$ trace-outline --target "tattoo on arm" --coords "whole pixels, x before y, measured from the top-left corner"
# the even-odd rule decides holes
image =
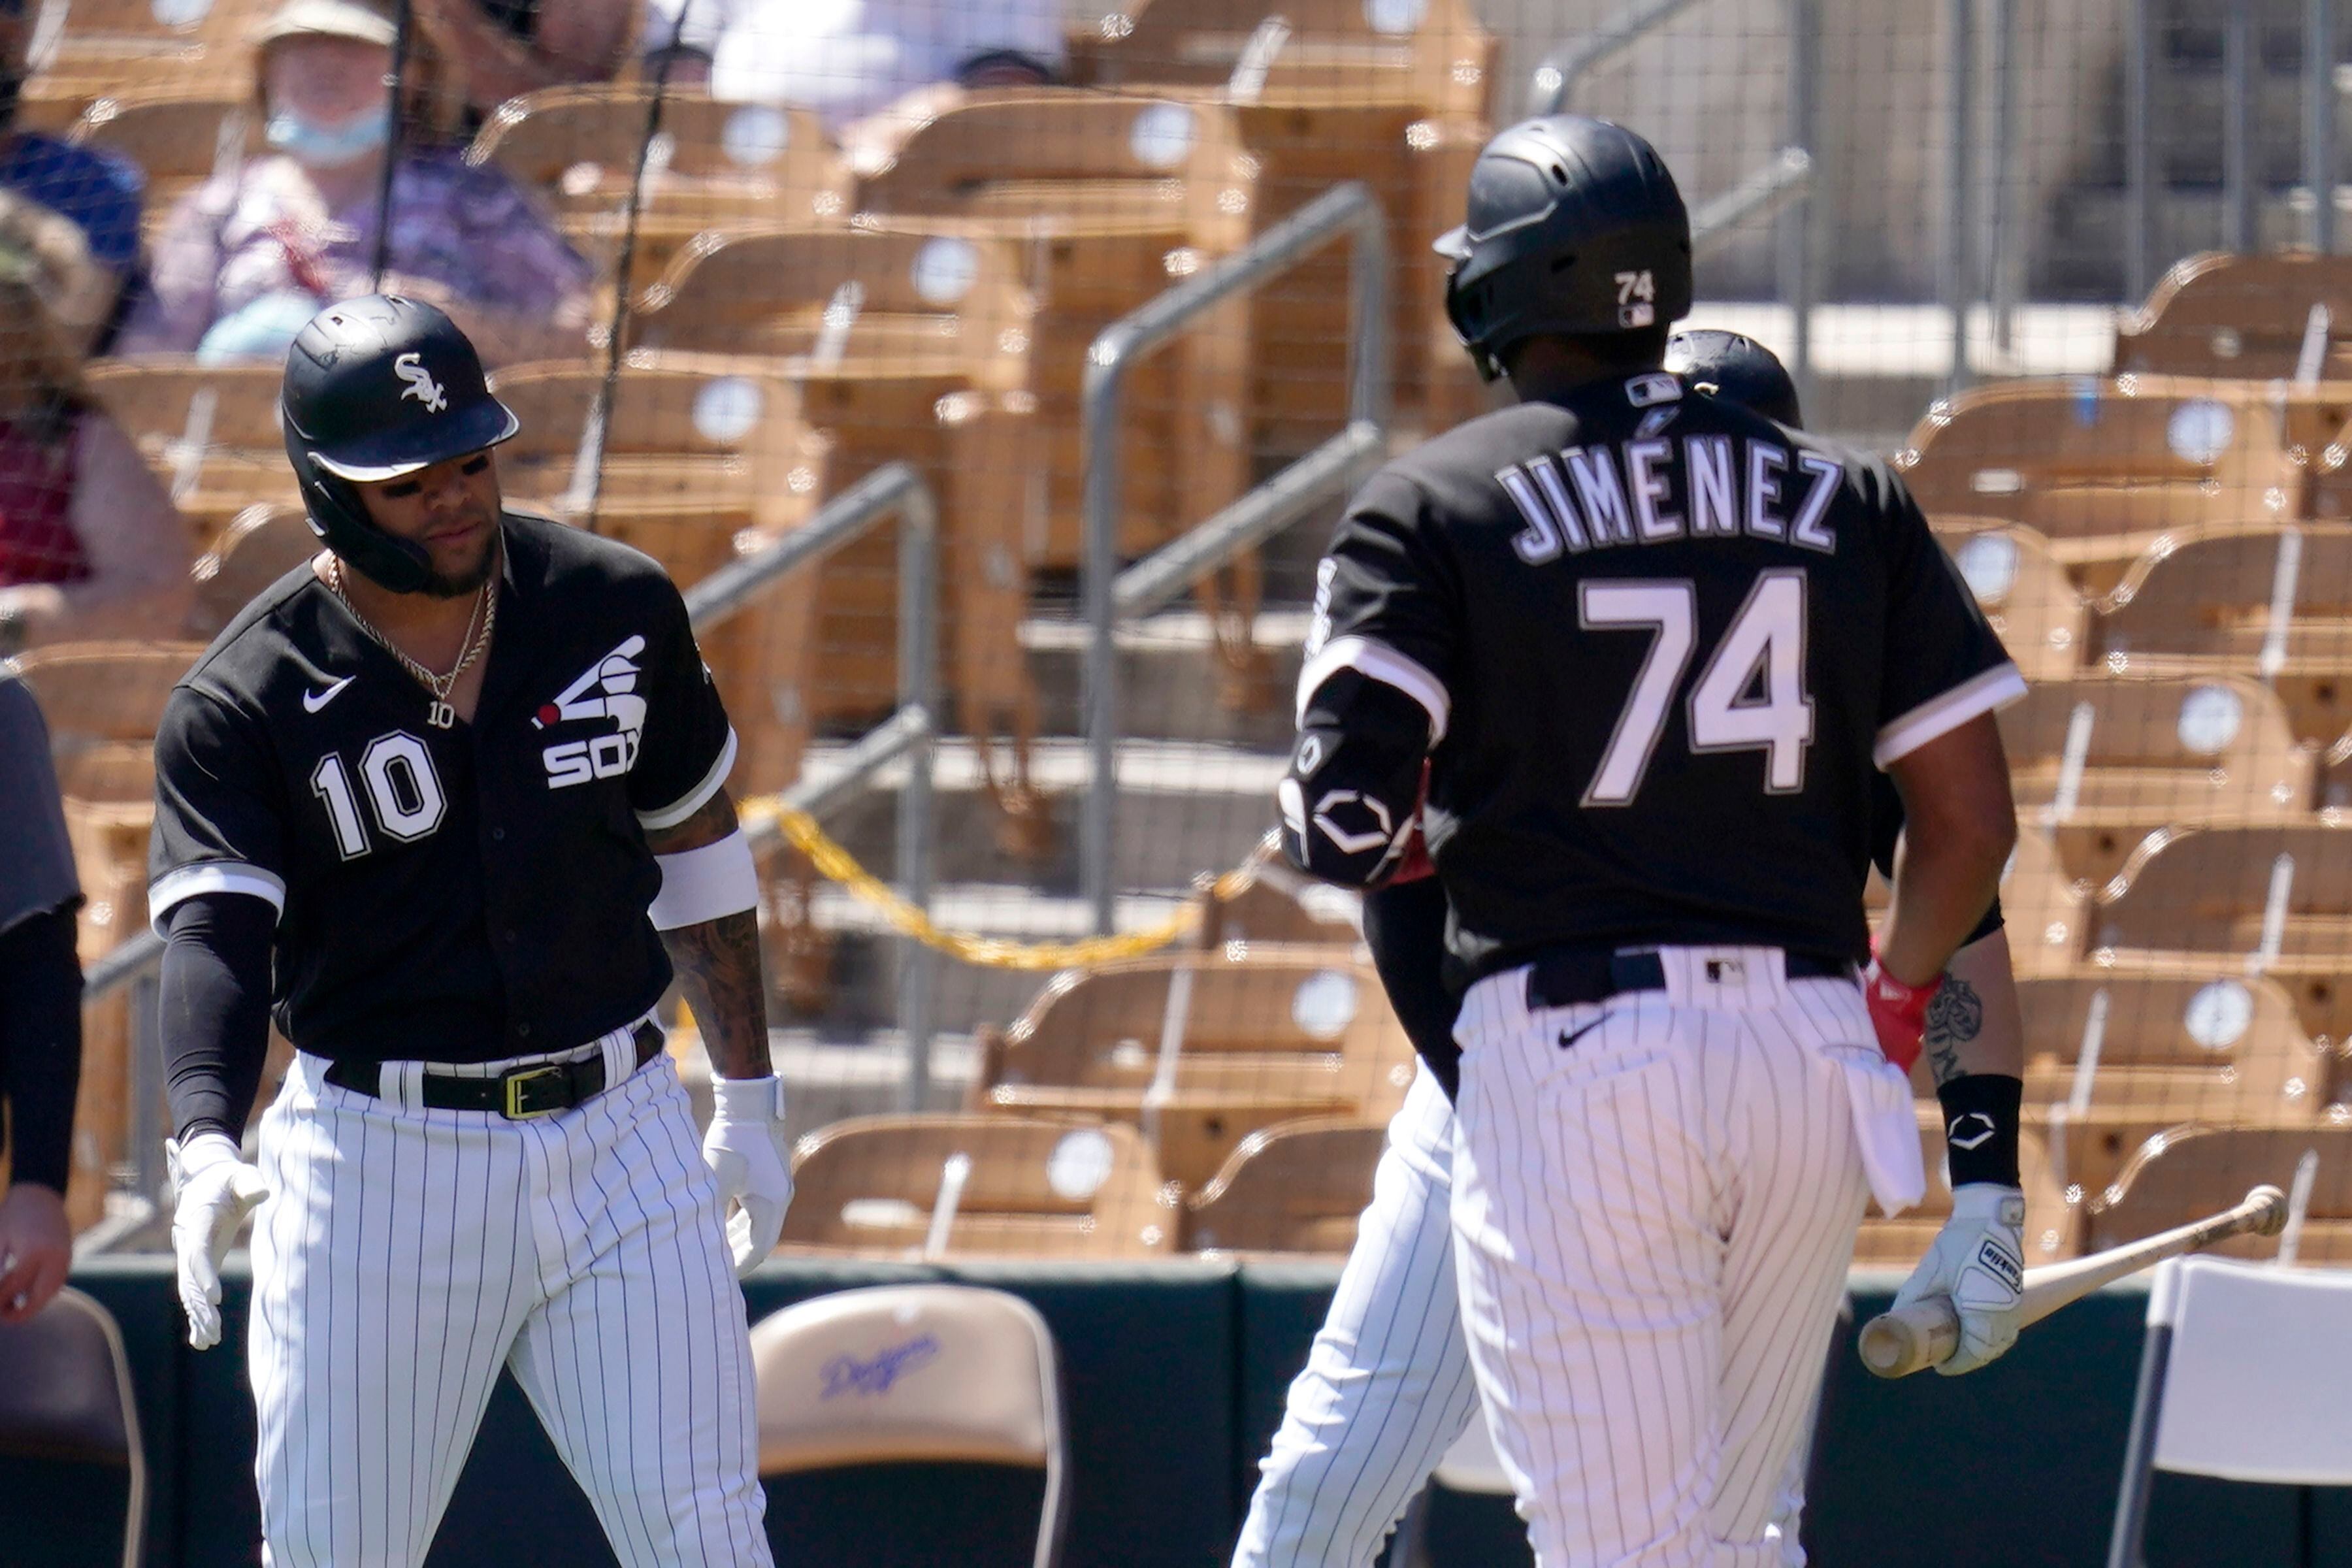
[[[761,1077],[771,1073],[763,981],[756,910],[747,910],[661,933],[682,993],[700,1031],[714,1072],[724,1078]],[[648,846],[656,853],[676,853],[714,843],[738,828],[732,800],[722,791],[688,819],[674,827],[647,835]]]
[[[1960,1049],[1978,1037],[1983,1026],[1984,1010],[1981,998],[1967,982],[1948,974],[1929,1005],[1927,1016],[1924,1040],[1936,1086],[1939,1088],[1963,1075],[1959,1060]]]

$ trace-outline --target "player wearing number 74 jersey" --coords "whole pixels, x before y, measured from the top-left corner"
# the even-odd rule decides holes
[[[1918,1025],[1881,1026],[1856,980],[1868,955],[1862,901],[1874,767],[1892,773],[1909,821],[1874,992],[1917,999],[1988,907],[2014,829],[1992,710],[2023,686],[1905,492],[1882,463],[1704,395],[1662,370],[1666,326],[1690,306],[1687,216],[1656,153],[1622,127],[1566,115],[1507,131],[1478,160],[1447,308],[1481,367],[1508,376],[1522,397],[1384,468],[1350,503],[1324,563],[1299,698],[1299,737],[1279,795],[1286,852],[1304,869],[1342,883],[1378,886],[1403,856],[1426,756],[1425,838],[1451,911],[1446,948],[1464,996],[1452,1219],[1468,1358],[1540,1565],[1754,1568],[1787,1561],[1791,1544],[1769,1530],[1813,1392],[1866,1192],[1895,1214],[1924,1188],[1908,1081],[1882,1051],[1916,1050]]]

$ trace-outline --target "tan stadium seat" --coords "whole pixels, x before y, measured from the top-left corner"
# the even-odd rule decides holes
[[[1955,562],[1990,623],[2028,680],[2063,679],[2081,668],[2088,607],[2048,540],[2031,528],[1964,518],[1944,518],[1937,522],[1939,542]]]
[[[257,505],[240,514],[191,571],[196,585],[193,630],[206,638],[217,634],[249,602],[288,573],[310,562],[323,546],[300,507]]]
[[[88,385],[110,415],[130,433],[151,460],[168,459],[182,444],[265,454],[287,463],[278,410],[283,364],[256,363],[203,365],[191,354],[154,354],[93,361],[84,371]]]
[[[1187,1249],[1194,1252],[1346,1254],[1354,1245],[1360,1215],[1372,1196],[1373,1175],[1386,1136],[1383,1127],[1339,1118],[1282,1123],[1253,1132],[1240,1143],[1211,1181],[1188,1200]]]
[[[1428,242],[1458,221],[1470,163],[1489,136],[1497,41],[1462,0],[1394,8],[1336,0],[1272,5],[1265,0],[1139,0],[1124,7],[1121,26],[1101,26],[1074,44],[1095,85],[1187,96],[1228,105],[1237,116],[1244,146],[1261,163],[1259,228],[1271,225],[1343,180],[1366,180],[1389,219],[1395,406],[1401,417],[1436,431],[1482,410],[1484,394],[1440,306],[1444,266]],[[1298,453],[1329,435],[1344,415],[1347,389],[1343,362],[1331,346],[1346,340],[1347,257],[1337,245],[1262,289],[1254,307],[1253,405],[1257,455]]]
[[[759,1472],[763,1478],[851,1465],[929,1462],[1005,1465],[1042,1469],[1045,1482],[1033,1568],[1050,1568],[1057,1560],[1069,1507],[1064,1412],[1055,1342],[1038,1310],[1009,1293],[965,1285],[926,1283],[835,1291],[785,1309],[755,1323],[750,1336],[757,1387]]]
[[[2310,459],[2342,429],[2352,410],[2352,382],[2301,387],[2137,375],[2114,378],[2068,377],[1990,384],[1934,405],[1895,464],[1928,518],[1983,517],[2031,525],[2057,543],[2099,539],[2102,550],[2141,549],[2167,531],[2202,524],[2262,525],[2304,516]]]
[[[2090,914],[2092,961],[2120,974],[2210,973],[2218,958],[2232,961],[2246,973],[2273,976],[2291,991],[2305,1031],[2341,1041],[2352,1025],[2352,1001],[2337,984],[2345,953],[2352,951],[2352,829],[2311,826],[2294,827],[2215,827],[2154,836],[2103,891]]]
[[[2286,711],[2273,692],[2249,679],[2221,675],[2196,680],[2091,677],[2040,684],[1998,716],[2021,816],[2047,826],[2056,838],[2061,859],[2074,875],[2105,883],[2148,831],[2163,826],[2218,823],[2292,823],[2309,819],[2315,791],[2315,749],[2294,740]]]
[[[142,1542],[146,1521],[146,1461],[131,1365],[119,1325],[105,1305],[68,1286],[26,1322],[0,1326],[0,1455],[55,1463],[120,1468],[127,1484],[121,1563],[130,1568],[145,1562]]]
[[[1079,393],[1088,346],[1104,328],[1247,239],[1256,202],[1256,174],[1231,111],[1213,104],[1073,91],[980,95],[911,129],[885,163],[860,179],[853,198],[854,223],[887,229],[910,220],[925,230],[1014,243],[1025,262],[1024,284],[1036,298],[1030,388],[1047,432],[1045,522],[1036,558],[1054,567],[1073,568],[1081,562]],[[1240,298],[1216,309],[1129,372],[1122,416],[1120,550],[1138,555],[1212,515],[1246,488],[1249,305]]]
[[[2225,1211],[2242,1200],[2252,1186],[2266,1182],[2293,1195],[2300,1165],[2310,1156],[2314,1170],[2296,1250],[2299,1263],[2341,1265],[2352,1263],[2352,1127],[2179,1129],[2138,1147],[2109,1188],[2088,1205],[2088,1244],[2094,1250],[2115,1247]],[[2245,1237],[2222,1243],[2216,1250],[2231,1257],[2269,1258],[2278,1257],[2282,1237]]]
[[[183,195],[215,174],[231,174],[261,147],[259,108],[250,92],[224,96],[215,89],[191,93],[167,88],[128,90],[99,98],[85,108],[68,139],[125,157],[146,176],[143,214],[151,245]]]
[[[52,48],[27,60],[25,123],[45,129],[65,130],[98,98],[131,91],[200,92],[250,100],[256,70],[250,36],[271,0],[72,0]]]
[[[2021,979],[2018,988],[2026,1027],[2026,1100],[2036,1107],[2062,1102],[2096,1114],[2173,1121],[2286,1121],[2317,1120],[2328,1097],[2331,1062],[2303,1029],[2291,994],[2274,980],[2212,972],[2203,975],[2144,977],[2096,973]],[[2094,1053],[2087,1084],[2079,1072],[2086,1053]]]
[[[2264,255],[2206,253],[2181,259],[2157,283],[2141,310],[2118,321],[2114,363],[2118,371],[2242,378],[2252,381],[2294,377],[2301,367],[2315,306],[2325,311],[2323,375],[2352,374],[2343,340],[2352,332],[2352,268],[2340,258],[2288,252]]]
[[[1008,1032],[983,1037],[982,1061],[969,1100],[974,1110],[1097,1117],[1138,1125],[1157,1148],[1163,1173],[1190,1189],[1206,1185],[1246,1134],[1277,1122],[1318,1115],[1381,1121],[1392,1112],[1412,1080],[1413,1054],[1370,966],[1332,953],[1251,950],[1242,953],[1177,953],[1058,974]]]
[[[644,148],[646,172],[629,285],[650,283],[700,231],[761,224],[838,224],[843,215],[845,175],[814,112],[775,105],[717,102],[698,93],[667,90],[661,104],[661,131],[647,148],[649,87],[576,84],[543,89],[509,100],[490,114],[466,155],[471,163],[495,163],[521,183],[543,192],[569,236],[609,275],[619,256],[630,190]]]
[[[1910,1268],[1922,1258],[1950,1213],[1951,1198],[1941,1117],[1933,1102],[1923,1102],[1918,1110],[1918,1127],[1927,1183],[1923,1203],[1889,1220],[1873,1204],[1857,1239],[1854,1260],[1858,1265]],[[2028,1126],[2020,1132],[2020,1174],[2028,1203],[2024,1240],[2028,1268],[2074,1257],[2079,1237],[2074,1216],[2055,1183],[2046,1143],[2039,1131]]]
[[[1258,946],[1329,948],[1352,953],[1360,951],[1360,899],[1353,893],[1306,879],[1280,865],[1260,862],[1236,889],[1222,889],[1213,882],[1200,889],[1193,900],[1201,914],[1193,943],[1202,949]]]
[[[84,900],[77,921],[77,952],[86,967],[146,927],[147,858],[153,808],[152,740],[171,690],[203,650],[198,644],[93,642],[48,645],[18,657],[16,668],[40,704],[49,731],[68,833]],[[131,1029],[128,994],[120,993],[85,1010],[82,1076],[68,1207],[78,1226],[100,1218],[110,1165],[124,1157],[128,1145]]]
[[[1110,1258],[1165,1256],[1175,1247],[1181,1213],[1148,1144],[1130,1127],[1017,1117],[919,1114],[852,1118],[803,1137],[794,1153],[795,1197],[786,1219],[781,1246],[786,1250],[822,1249],[908,1258],[966,1255]],[[945,1228],[940,1246],[929,1245],[936,1228]]]

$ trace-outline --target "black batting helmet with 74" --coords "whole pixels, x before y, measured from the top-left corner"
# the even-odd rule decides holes
[[[1499,133],[1484,148],[1472,171],[1465,224],[1436,241],[1436,251],[1454,261],[1444,291],[1448,316],[1486,380],[1501,374],[1501,356],[1514,342],[1539,334],[1581,335],[1660,328],[1688,313],[1692,299],[1691,240],[1686,209],[1671,174],[1653,147],[1643,137],[1612,122],[1575,114],[1526,121]]]

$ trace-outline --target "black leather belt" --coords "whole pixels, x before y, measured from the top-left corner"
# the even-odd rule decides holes
[[[1618,952],[1603,949],[1555,949],[1532,961],[1526,980],[1526,1005],[1530,1009],[1597,1004],[1622,994],[1665,988],[1664,963],[1656,952]],[[1784,953],[1784,973],[1788,979],[1852,978],[1856,971],[1853,962],[1831,955],[1793,952]],[[1740,961],[1727,959],[1709,962],[1727,965]]]
[[[463,1077],[427,1070],[422,1078],[422,1101],[428,1108],[499,1113],[511,1120],[526,1120],[570,1110],[606,1089],[605,1056],[601,1052],[573,1061],[543,1063],[514,1068],[494,1077]],[[346,1089],[380,1098],[382,1063],[338,1063],[331,1064],[324,1075],[326,1081]],[[641,1068],[661,1049],[664,1037],[658,1026],[647,1020],[633,1030],[635,1066]]]

